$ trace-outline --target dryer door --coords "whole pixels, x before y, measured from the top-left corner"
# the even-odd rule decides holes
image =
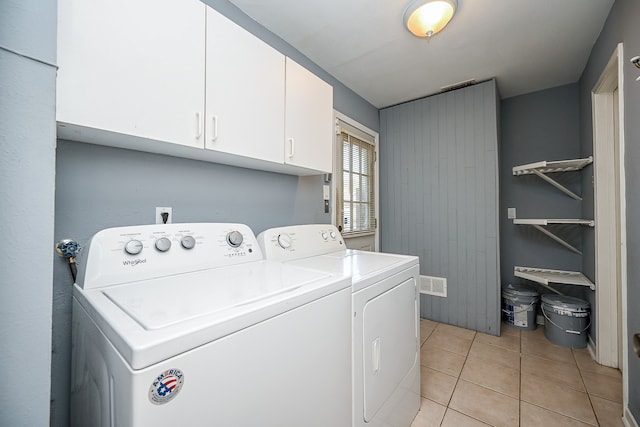
[[[366,422],[370,422],[388,399],[415,365],[418,359],[417,318],[417,302],[416,281],[412,278],[401,283],[366,303],[363,313],[363,342],[364,416]]]

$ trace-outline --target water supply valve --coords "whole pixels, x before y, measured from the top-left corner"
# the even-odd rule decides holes
[[[76,282],[77,271],[76,260],[77,255],[80,249],[79,245],[76,241],[69,239],[64,239],[56,243],[55,248],[56,252],[62,257],[68,260],[70,269],[74,283]]]
[[[64,239],[58,242],[57,242],[55,247],[57,254],[67,259],[76,257],[79,250],[79,245],[77,242],[70,239]]]

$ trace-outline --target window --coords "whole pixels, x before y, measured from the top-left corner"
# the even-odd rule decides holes
[[[341,176],[337,177],[342,180],[337,183],[337,224],[339,229],[344,236],[374,233],[376,228],[375,207],[375,182],[374,177],[375,147],[373,143],[364,140],[368,134],[362,138],[358,137],[341,126],[338,147],[339,156],[338,163],[342,165]]]

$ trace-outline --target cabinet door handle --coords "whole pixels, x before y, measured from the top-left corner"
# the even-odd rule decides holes
[[[289,138],[290,148],[289,154],[288,157],[292,159],[295,153],[295,143],[294,138]]]
[[[378,337],[373,341],[372,346],[372,372],[375,376],[379,371],[380,367],[380,337]]]
[[[196,112],[196,139],[200,139],[200,138],[202,135],[202,125],[200,112]]]
[[[211,140],[214,141],[216,141],[218,137],[218,119],[217,115],[213,115],[212,117],[212,121],[213,133]]]

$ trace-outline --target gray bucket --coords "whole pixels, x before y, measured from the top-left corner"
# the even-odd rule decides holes
[[[504,322],[519,329],[530,330],[535,330],[537,326],[536,321],[536,317],[537,305],[539,301],[539,295],[537,291],[522,285],[515,285],[510,284],[502,288],[502,315]]]
[[[546,294],[541,296],[542,302],[542,312],[545,317],[545,335],[552,343],[563,346],[574,348],[583,348],[587,346],[587,331],[590,325],[590,305],[588,302],[578,298],[567,296],[551,294]]]

